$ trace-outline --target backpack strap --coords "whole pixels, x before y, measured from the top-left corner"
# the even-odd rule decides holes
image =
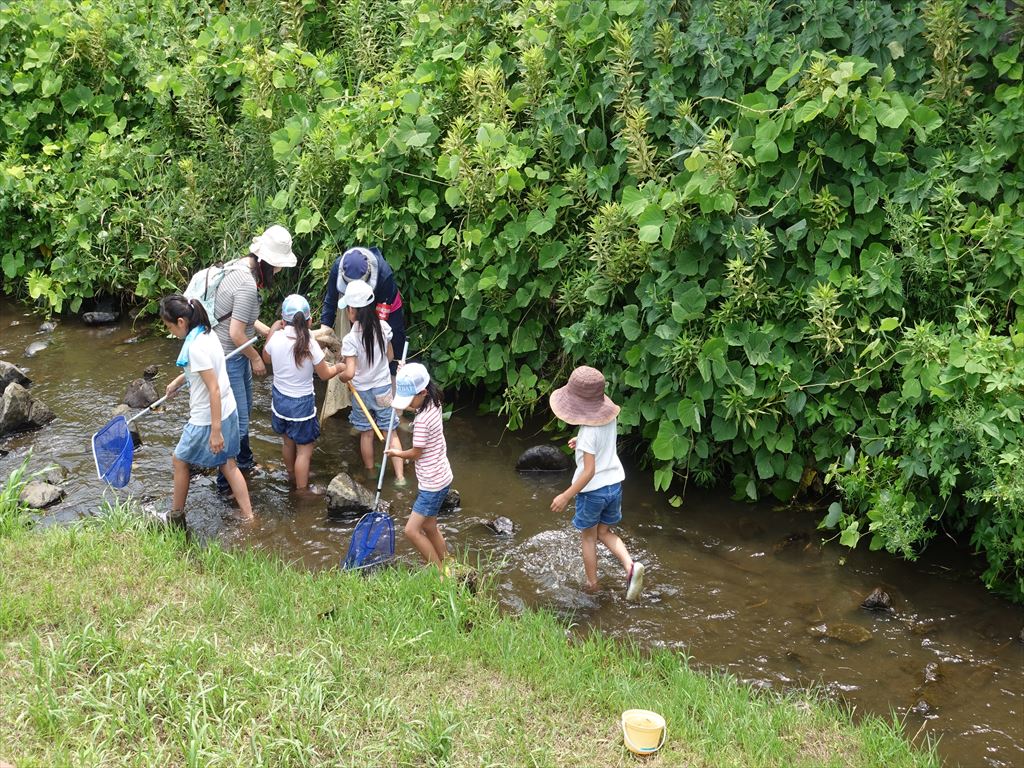
[[[241,271],[238,269],[229,269],[227,264],[223,263],[212,265],[220,271],[220,277],[215,287],[213,301],[215,307],[216,298],[220,285],[228,271]],[[215,318],[218,324],[223,322],[232,316],[233,312],[228,312],[222,316]],[[204,295],[208,295],[209,285],[209,269],[207,272],[207,286]]]

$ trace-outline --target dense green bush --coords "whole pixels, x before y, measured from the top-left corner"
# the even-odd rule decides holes
[[[443,382],[484,387],[514,427],[580,361],[603,367],[623,408],[621,421],[648,446],[659,489],[730,480],[741,498],[790,497],[830,480],[842,495],[822,522],[851,547],[860,540],[913,559],[940,530],[967,539],[988,558],[984,582],[1024,599],[1024,209],[1022,17],[1008,18],[1004,2],[822,0],[786,5],[757,0],[699,2],[431,0],[421,2],[284,0],[218,5],[15,0],[0,10],[0,253],[6,281],[58,311],[97,291],[130,292],[148,302],[203,261],[236,253],[265,222],[280,220],[297,233],[305,285],[315,292],[341,246],[358,241],[379,241],[399,270],[417,337]]]

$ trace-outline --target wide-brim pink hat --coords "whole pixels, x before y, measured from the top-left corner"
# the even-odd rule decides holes
[[[620,407],[604,394],[605,376],[598,370],[588,366],[582,366],[575,369],[570,376],[567,384],[551,393],[549,400],[551,410],[559,419],[571,425],[592,426],[602,426],[614,420],[620,411]]]

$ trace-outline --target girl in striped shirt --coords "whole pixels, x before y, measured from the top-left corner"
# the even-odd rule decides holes
[[[413,427],[412,447],[405,450],[390,450],[386,453],[394,458],[414,460],[418,489],[418,493],[404,532],[427,563],[440,566],[447,554],[446,542],[437,525],[437,514],[447,495],[453,479],[443,432],[442,393],[430,378],[426,368],[419,363],[410,363],[399,369],[396,379],[396,393],[391,406],[398,411],[411,410],[416,412]]]

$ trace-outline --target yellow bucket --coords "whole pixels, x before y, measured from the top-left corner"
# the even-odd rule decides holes
[[[648,755],[657,752],[663,745],[667,736],[667,727],[664,718],[655,712],[639,709],[632,709],[623,712],[621,720],[624,742],[628,749],[638,755]]]

